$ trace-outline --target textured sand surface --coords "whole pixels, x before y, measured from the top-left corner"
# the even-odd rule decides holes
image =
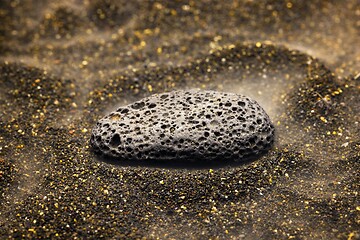
[[[359,161],[360,139],[360,47],[360,8],[358,0],[338,1],[114,1],[109,0],[65,1],[16,1],[4,0],[0,7],[0,238],[65,239],[136,238],[155,239],[360,239]],[[191,165],[153,164],[146,165],[116,164],[99,161],[89,149],[90,132],[96,121],[121,105],[126,105],[154,93],[191,88],[214,90],[244,94],[256,100],[268,113],[275,126],[277,134],[274,148],[257,160],[243,164],[195,167]]]

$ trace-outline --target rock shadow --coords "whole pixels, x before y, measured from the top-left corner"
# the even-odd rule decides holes
[[[263,153],[256,156],[251,156],[239,159],[229,159],[223,160],[219,159],[213,160],[208,160],[192,159],[194,160],[186,159],[173,159],[163,160],[165,159],[157,160],[153,159],[149,160],[131,160],[121,159],[100,154],[90,150],[93,157],[98,161],[117,166],[122,167],[144,167],[151,168],[174,169],[201,170],[202,169],[217,169],[229,167],[237,167],[246,165],[255,161],[263,159],[269,150]]]

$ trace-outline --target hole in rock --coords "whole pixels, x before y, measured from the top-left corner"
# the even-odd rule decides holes
[[[238,104],[239,106],[244,107],[245,106],[245,102],[239,101]]]
[[[121,142],[119,134],[114,134],[110,141],[110,145],[113,147],[118,147],[116,146],[120,145]]]
[[[131,107],[134,109],[140,109],[144,107],[145,105],[145,103],[143,102],[136,102],[138,103],[134,103]]]
[[[155,108],[156,106],[156,104],[154,103],[152,103],[148,105],[148,108]]]

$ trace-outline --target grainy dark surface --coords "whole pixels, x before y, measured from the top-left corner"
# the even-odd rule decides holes
[[[108,0],[100,1],[8,1],[4,0],[0,6],[0,232],[1,238],[51,238],[65,239],[134,238],[189,239],[210,238],[229,239],[360,239],[359,163],[360,70],[359,29],[360,8],[358,0],[338,1],[117,1]],[[98,161],[89,149],[90,130],[99,118],[115,109],[119,103],[125,105],[154,93],[191,88],[197,88],[240,93],[257,100],[265,109],[274,123],[277,133],[275,148],[259,159],[243,165],[199,168],[163,166],[120,166]]]

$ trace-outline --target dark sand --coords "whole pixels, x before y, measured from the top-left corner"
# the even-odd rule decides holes
[[[15,1],[3,0],[0,10],[0,238],[98,239],[102,238],[223,239],[360,239],[360,219],[359,174],[360,116],[360,8],[358,0],[338,1],[162,1],[46,1]],[[194,87],[240,93],[252,97],[266,109],[276,126],[277,138],[275,146],[268,154],[254,161],[241,164],[222,163],[213,165],[193,166],[189,164],[137,164],[99,161],[88,148],[91,128],[99,118],[115,108],[154,93]]]

